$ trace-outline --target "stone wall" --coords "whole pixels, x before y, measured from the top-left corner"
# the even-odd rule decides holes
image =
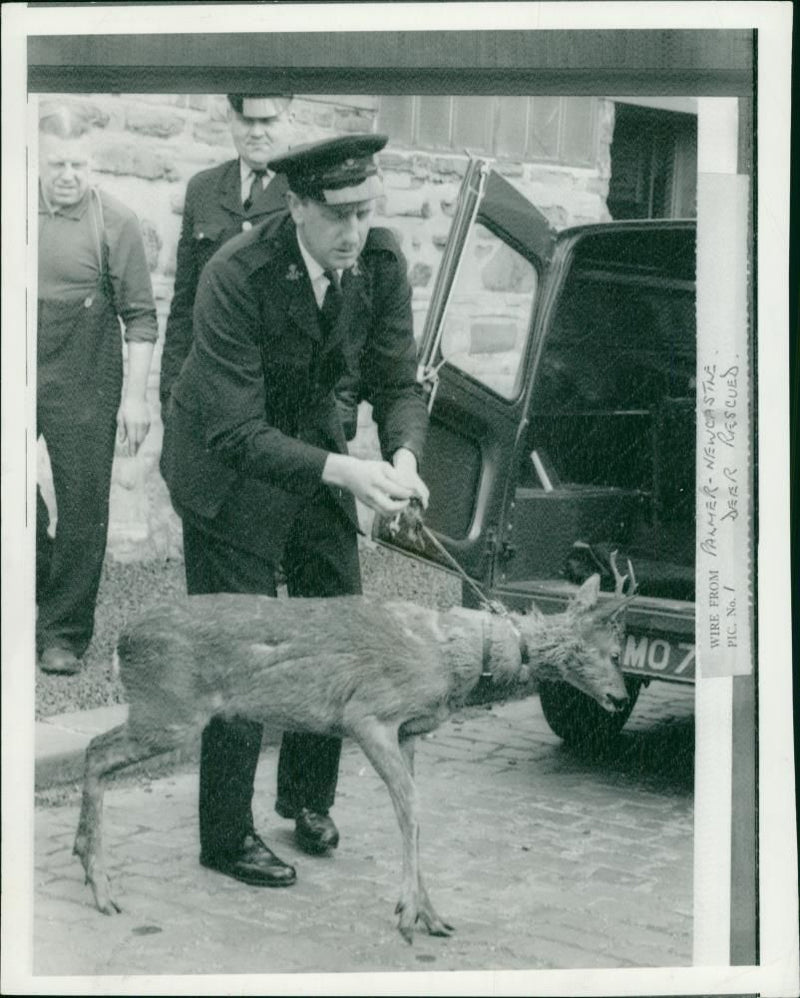
[[[194,173],[235,156],[226,121],[226,98],[220,95],[74,94],[66,96],[50,95],[42,100],[79,104],[93,120],[92,147],[94,182],[127,204],[140,219],[151,272],[162,338],[173,287],[176,250],[186,183]],[[466,166],[466,156],[395,148],[390,144],[380,157],[386,192],[377,205],[377,223],[393,228],[406,255],[414,294],[415,331],[420,332]],[[153,420],[148,438],[136,458],[116,455],[112,485],[108,554],[120,560],[161,558],[180,555],[180,529],[157,468],[162,436],[158,392],[161,340],[155,352],[148,390]],[[592,167],[498,161],[495,168],[537,205],[555,228],[609,219],[606,203],[610,173],[610,147],[613,129],[613,102],[597,101],[597,160]],[[345,132],[374,130],[380,98],[369,96],[307,96],[294,100],[296,142],[310,141]],[[351,449],[364,456],[376,452],[376,436],[366,404],[360,412],[359,433]],[[46,452],[40,445],[39,476],[47,503],[54,506]]]

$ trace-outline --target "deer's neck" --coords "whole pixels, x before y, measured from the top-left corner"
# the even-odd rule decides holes
[[[563,674],[563,665],[575,643],[575,623],[569,615],[534,612],[526,616],[511,615],[514,623],[523,637],[527,661],[532,677],[537,680],[560,679]]]
[[[442,646],[455,680],[453,700],[458,701],[464,699],[480,680],[482,675],[501,686],[523,682],[528,679],[528,671],[524,663],[524,643],[519,632],[511,621],[482,611],[459,608],[439,616],[441,629],[446,638]]]
[[[486,612],[458,607],[445,611],[438,611],[407,603],[391,603],[386,606],[402,625],[415,635],[424,637],[424,642],[441,661],[444,668],[441,673],[445,678],[441,690],[442,698],[452,705],[463,702],[478,683],[482,672],[488,668],[499,682],[505,683],[518,681],[522,664],[519,637],[506,620]]]

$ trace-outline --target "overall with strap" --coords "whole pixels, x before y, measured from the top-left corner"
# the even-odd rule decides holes
[[[49,513],[37,487],[37,649],[50,646],[65,647],[80,656],[88,646],[93,631],[95,606],[107,539],[110,481],[123,376],[121,333],[109,272],[102,206],[97,190],[88,190],[90,223],[95,237],[99,274],[95,290],[79,301],[38,299],[37,348],[37,432],[45,439],[51,464],[57,511],[57,540],[48,535]]]

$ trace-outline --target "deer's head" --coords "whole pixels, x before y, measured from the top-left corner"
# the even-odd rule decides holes
[[[561,614],[544,615],[537,609],[525,616],[516,618],[516,623],[527,645],[531,671],[537,679],[567,682],[595,700],[606,710],[613,713],[625,707],[628,697],[620,666],[624,628],[624,611],[632,596],[618,594],[615,599],[598,604],[601,577],[594,575],[586,580]]]

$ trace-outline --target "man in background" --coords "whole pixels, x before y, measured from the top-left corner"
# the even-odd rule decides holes
[[[150,416],[146,399],[146,386],[157,330],[156,312],[141,231],[135,214],[113,197],[89,185],[89,125],[83,116],[69,107],[44,107],[40,113],[39,154],[37,384],[37,430],[47,444],[55,491],[57,522],[54,540],[48,534],[48,510],[37,488],[37,650],[42,671],[67,675],[76,673],[93,634],[95,605],[107,540],[109,495],[116,434],[134,455],[149,431]],[[127,345],[128,372],[123,395],[123,352],[120,319]]]
[[[275,175],[267,169],[267,161],[287,147],[291,126],[290,97],[272,96],[228,95],[228,120],[238,157],[195,175],[187,184],[181,232],[178,245],[174,291],[166,328],[160,375],[160,395],[162,414],[166,414],[170,390],[189,352],[193,338],[192,316],[197,286],[201,271],[213,254],[233,236],[250,229],[274,213],[286,210],[285,194],[287,189],[284,177]]]

